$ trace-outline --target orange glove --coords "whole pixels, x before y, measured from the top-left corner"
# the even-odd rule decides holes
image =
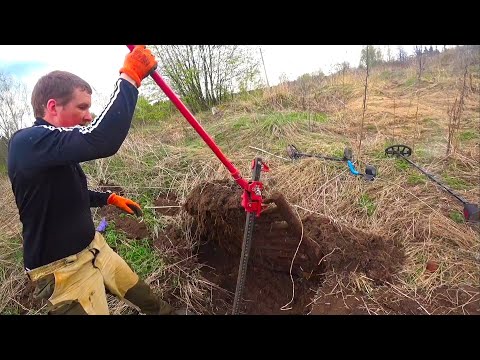
[[[142,212],[139,204],[131,200],[112,193],[108,198],[107,203],[111,205],[113,205],[130,214],[134,214],[137,216],[141,216]]]
[[[123,67],[120,69],[120,73],[124,73],[130,76],[136,83],[137,87],[140,87],[141,81],[155,70],[158,64],[155,58],[149,49],[147,49],[145,45],[136,45],[133,51],[126,55]]]

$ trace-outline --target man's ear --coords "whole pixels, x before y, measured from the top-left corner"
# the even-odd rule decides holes
[[[56,110],[57,104],[55,99],[49,99],[47,102],[46,108],[47,112],[51,114],[52,115],[57,115],[57,108]]]

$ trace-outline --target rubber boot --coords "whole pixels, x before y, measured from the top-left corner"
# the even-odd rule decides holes
[[[172,306],[155,295],[151,289],[144,281],[139,279],[136,285],[129,289],[125,295],[124,298],[136,306],[140,308],[141,312],[148,315],[171,315],[175,310]]]

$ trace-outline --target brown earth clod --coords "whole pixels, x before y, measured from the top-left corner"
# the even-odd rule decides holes
[[[310,215],[299,219],[288,203],[284,196],[274,192],[265,202],[267,206],[255,221],[254,234],[249,259],[249,267],[245,289],[245,298],[263,302],[263,304],[246,303],[244,311],[248,313],[260,313],[264,311],[283,312],[279,310],[288,300],[292,293],[292,279],[294,279],[297,307],[290,310],[296,313],[304,313],[309,310],[301,307],[310,303],[314,294],[309,288],[315,283],[320,286],[322,277],[328,271],[363,273],[375,283],[380,284],[391,281],[393,276],[402,266],[404,259],[403,248],[392,240],[356,229],[345,227],[324,216]],[[227,181],[216,181],[199,184],[187,197],[184,208],[194,219],[194,226],[201,243],[199,251],[199,259],[214,268],[219,267],[216,271],[207,271],[206,275],[213,281],[219,281],[231,291],[235,291],[235,286],[242,245],[246,214],[241,204],[242,190],[234,183]],[[277,298],[267,301],[265,297],[259,298],[262,293],[273,291],[271,287],[276,287]],[[224,261],[218,262],[215,256],[232,259],[227,266]]]

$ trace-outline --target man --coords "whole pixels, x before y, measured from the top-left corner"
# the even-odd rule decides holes
[[[79,163],[90,160],[112,156],[117,152],[128,134],[138,96],[138,89],[142,80],[155,70],[157,62],[149,50],[144,45],[135,47],[126,57],[109,103],[93,121],[90,112],[92,90],[89,84],[74,74],[63,71],[54,71],[40,78],[32,92],[31,102],[36,120],[33,126],[16,132],[9,141],[8,172],[23,227],[23,244],[24,266],[29,277],[36,285],[34,296],[48,300],[50,314],[109,314],[106,291],[137,306],[146,314],[171,314],[175,311],[170,305],[156,297],[147,284],[134,273],[124,260],[109,247],[100,233],[95,231],[90,208],[111,204],[131,214],[140,212],[140,206],[135,202],[112,193],[91,191],[87,187],[86,177]]]

